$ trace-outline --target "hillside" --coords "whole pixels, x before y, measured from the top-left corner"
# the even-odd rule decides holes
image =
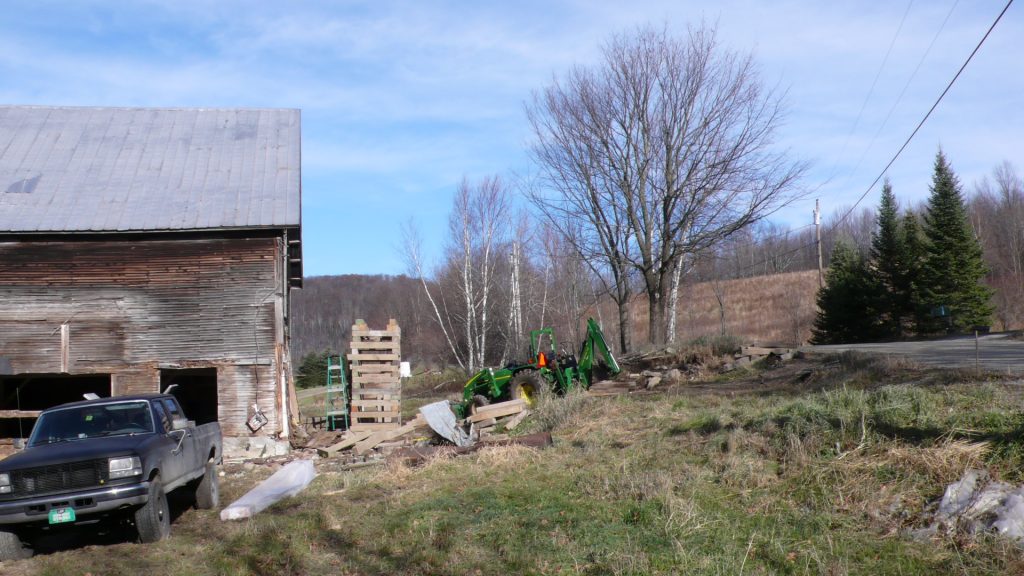
[[[810,338],[810,331],[815,315],[815,297],[818,286],[818,271],[810,270],[724,281],[700,283],[685,287],[679,307],[678,320],[680,338],[685,340],[707,335],[723,333],[736,336],[747,342],[790,344],[805,342]],[[644,322],[646,322],[646,311],[644,307]]]
[[[385,324],[389,318],[396,318],[403,330],[403,353],[413,359],[433,359],[444,353],[444,344],[421,286],[416,280],[405,276],[377,276],[343,275],[306,278],[304,289],[293,291],[291,329],[293,359],[297,361],[307,354],[329,349],[339,352],[347,346],[350,326],[358,318],[365,319],[371,326]],[[808,340],[815,312],[816,271],[803,271],[733,280],[698,283],[682,287],[678,316],[678,336],[682,340],[726,333],[751,343],[797,344]],[[647,302],[639,296],[632,309],[634,331],[633,342],[641,342],[647,336]],[[612,304],[603,303],[599,314],[611,342],[616,341],[615,312]]]

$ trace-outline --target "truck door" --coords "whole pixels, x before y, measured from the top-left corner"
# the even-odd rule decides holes
[[[161,469],[161,478],[166,490],[168,485],[177,481],[185,471],[185,467],[183,455],[184,451],[184,444],[188,441],[187,436],[181,443],[180,449],[178,439],[182,432],[173,432],[172,418],[163,403],[159,400],[154,400],[152,404],[156,417],[156,429],[161,438],[160,442],[162,462],[160,465]]]
[[[198,455],[198,448],[197,443],[199,439],[196,433],[195,426],[189,421],[175,398],[161,399],[170,417],[176,428],[184,431],[185,435],[181,444],[181,449],[180,453],[182,465],[181,474],[191,474],[202,468]],[[183,429],[181,423],[186,423]]]

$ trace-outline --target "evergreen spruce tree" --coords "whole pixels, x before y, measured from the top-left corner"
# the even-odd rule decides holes
[[[880,332],[872,279],[864,258],[846,243],[841,240],[835,244],[825,279],[825,286],[819,290],[817,297],[818,311],[812,331],[812,342],[816,344],[829,344],[867,341],[878,337]]]
[[[916,333],[925,333],[930,318],[929,311],[922,303],[922,297],[920,287],[921,269],[926,255],[925,244],[918,217],[914,212],[908,210],[904,215],[900,229],[900,241],[905,269],[905,275],[898,289],[904,294],[905,316],[910,322],[909,329]]]
[[[948,318],[933,318],[925,324],[928,331],[937,332],[948,326],[955,330],[966,331],[975,326],[989,324],[993,308],[990,301],[992,292],[982,281],[987,272],[982,255],[982,249],[969,224],[959,182],[941,150],[936,157],[930,195],[924,220],[925,254],[920,276],[920,294],[923,305],[934,311],[943,306],[948,312]]]
[[[880,324],[880,336],[887,338],[901,338],[904,333],[904,322],[911,309],[909,302],[909,293],[905,287],[907,275],[904,250],[899,223],[897,203],[890,183],[887,178],[883,186],[881,200],[876,220],[876,229],[872,234],[870,253],[872,261],[871,272]]]

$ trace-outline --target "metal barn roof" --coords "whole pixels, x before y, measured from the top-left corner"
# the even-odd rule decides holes
[[[0,233],[189,231],[196,230],[299,227],[300,220],[300,112],[292,109],[174,109],[0,106]]]

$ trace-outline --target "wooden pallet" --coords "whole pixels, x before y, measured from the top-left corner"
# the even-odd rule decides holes
[[[352,382],[351,419],[350,430],[355,431],[376,431],[396,429],[401,426],[401,391],[399,373],[399,365],[401,357],[401,331],[393,318],[385,330],[372,330],[360,319],[352,327],[352,340],[348,357],[351,364]]]

